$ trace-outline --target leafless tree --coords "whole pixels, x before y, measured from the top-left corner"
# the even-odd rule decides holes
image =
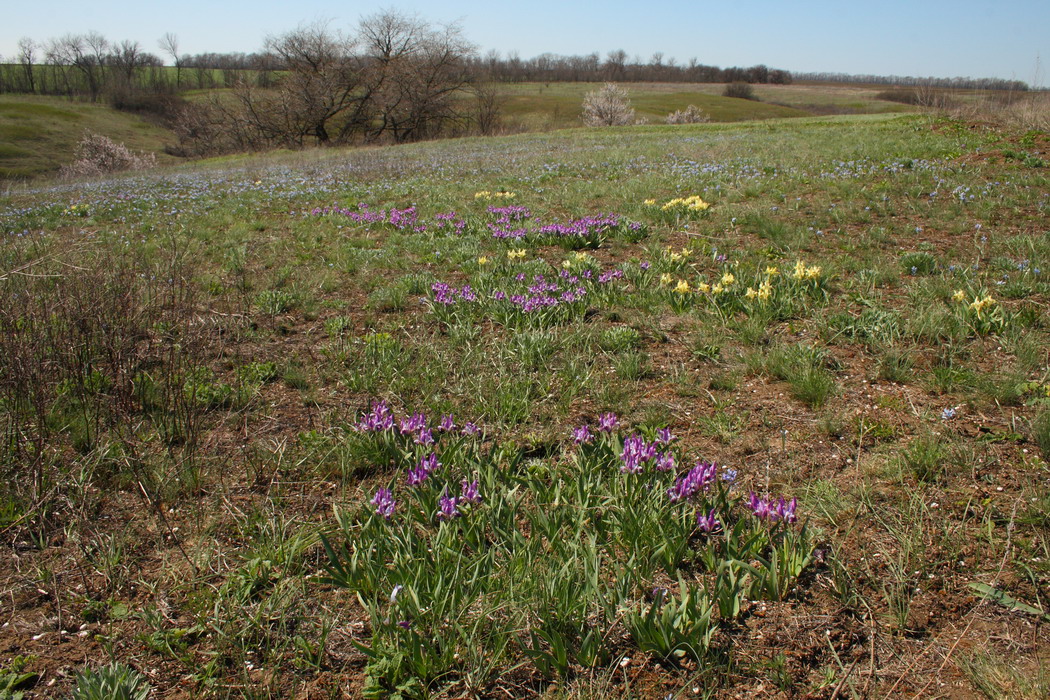
[[[51,41],[47,49],[48,60],[57,66],[70,66],[80,74],[91,100],[96,101],[101,92],[104,80],[104,68],[109,46],[108,41],[95,31],[84,35],[68,34],[63,37]]]
[[[36,82],[35,78],[34,67],[38,46],[33,40],[27,37],[22,37],[18,43],[18,57],[24,73],[26,87],[28,92],[32,93],[36,93]]]
[[[382,12],[362,20],[360,29],[366,69],[376,111],[376,119],[371,130],[371,137],[376,138],[388,134],[397,142],[429,137],[449,122],[460,117],[455,110],[453,95],[471,82],[472,76],[465,59],[473,53],[474,47],[464,39],[458,26],[448,25],[432,28],[420,19],[391,12]]]
[[[174,33],[168,32],[163,35],[158,43],[161,51],[170,56],[176,69],[176,89],[181,89],[181,72],[183,64],[183,59],[179,53],[179,42],[178,37]]]
[[[266,40],[265,47],[277,57],[286,72],[278,85],[278,97],[268,106],[271,112],[295,140],[301,142],[303,138],[313,136],[318,144],[327,144],[331,141],[330,127],[333,120],[361,104],[363,96],[359,90],[360,82],[353,55],[354,41],[340,33],[329,30],[324,23],[314,23]]]
[[[147,62],[146,55],[137,41],[124,40],[118,45],[114,45],[113,51],[108,60],[117,72],[123,87],[130,89],[133,84],[135,73]]]
[[[626,65],[627,55],[625,51],[621,49],[608,52],[604,67],[607,80],[620,80],[624,79],[626,72]]]

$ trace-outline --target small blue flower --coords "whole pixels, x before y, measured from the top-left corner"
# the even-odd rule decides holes
[[[956,418],[956,409],[952,407],[949,407],[942,410],[941,418],[946,421]]]

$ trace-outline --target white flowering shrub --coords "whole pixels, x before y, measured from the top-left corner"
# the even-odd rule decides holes
[[[127,148],[124,144],[116,142],[103,135],[87,133],[76,146],[73,162],[61,168],[60,175],[65,178],[96,175],[127,170],[136,170],[152,168],[157,164],[155,154],[143,152],[136,153]]]
[[[583,121],[588,126],[614,126],[629,125],[634,123],[635,111],[630,105],[627,90],[607,82],[602,88],[588,93],[583,99]]]
[[[667,115],[665,119],[666,123],[670,125],[691,124],[708,122],[709,118],[700,107],[691,104],[684,110],[678,110]]]

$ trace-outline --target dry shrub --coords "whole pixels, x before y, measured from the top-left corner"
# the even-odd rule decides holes
[[[970,105],[951,110],[953,116],[975,120],[992,122],[1008,128],[1024,131],[1050,131],[1050,93],[1044,92],[1015,93],[1007,98],[1000,96],[993,96]]]
[[[875,99],[894,102],[911,105],[919,105],[919,96],[917,90],[910,88],[894,88],[887,90],[883,90],[874,95]]]
[[[703,123],[708,122],[709,118],[702,109],[694,105],[690,104],[685,110],[678,110],[667,115],[665,120],[667,124],[672,125]]]
[[[620,126],[634,124],[635,110],[631,107],[627,90],[619,87],[612,83],[607,83],[601,88],[586,94],[583,101],[583,121],[588,126]]]
[[[76,146],[74,161],[60,169],[60,176],[66,178],[90,176],[123,171],[148,169],[156,166],[156,158],[154,154],[143,152],[136,153],[127,148],[124,144],[116,142],[103,135],[87,133]]]
[[[722,94],[725,97],[729,97],[741,99],[758,100],[751,85],[748,83],[739,81],[726,84]]]

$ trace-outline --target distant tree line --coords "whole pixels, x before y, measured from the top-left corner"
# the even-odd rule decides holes
[[[483,57],[474,59],[473,64],[478,71],[499,82],[662,82],[717,83],[744,82],[762,84],[787,84],[793,81],[790,72],[761,65],[746,68],[738,67],[723,68],[701,64],[694,58],[682,64],[674,58],[666,58],[662,52],[655,53],[646,61],[639,57],[629,58],[624,50],[613,50],[603,58],[597,53],[567,56],[545,53],[530,59],[521,59],[514,52],[503,58],[498,52],[491,51]]]
[[[17,55],[0,69],[0,92],[13,92],[86,98],[94,102],[107,95],[141,89],[146,86],[155,91],[167,84],[166,70],[161,58],[144,50],[138,42],[127,40],[113,43],[96,31],[83,34],[70,34],[43,42],[37,42],[29,38],[19,40]]]
[[[1016,91],[1029,91],[1029,85],[1022,81],[993,78],[974,78],[966,77],[944,78],[904,76],[891,75],[887,76],[864,74],[853,74],[818,72],[803,73],[797,72],[792,75],[797,82],[842,83],[880,85],[923,88]]]

